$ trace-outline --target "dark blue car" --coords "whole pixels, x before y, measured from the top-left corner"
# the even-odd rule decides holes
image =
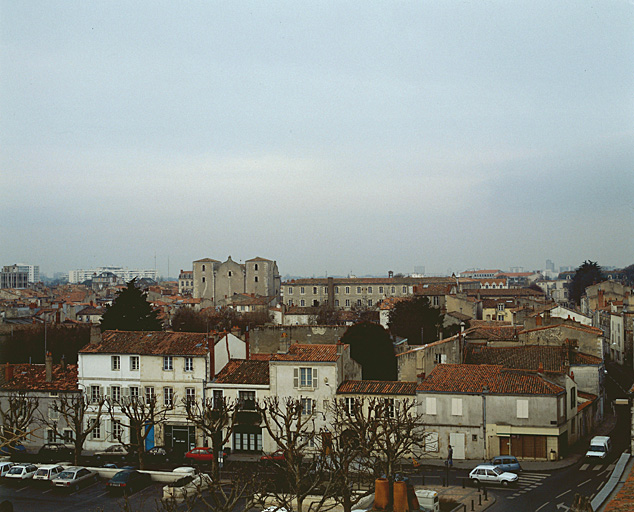
[[[507,455],[497,456],[492,459],[491,464],[495,466],[504,471],[509,472],[517,473],[522,471],[520,464],[515,456]]]

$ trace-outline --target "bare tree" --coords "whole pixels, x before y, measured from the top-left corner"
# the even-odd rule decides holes
[[[203,431],[206,437],[210,438],[214,456],[212,463],[212,479],[217,480],[219,476],[219,461],[217,456],[224,446],[231,438],[235,421],[235,417],[238,409],[238,401],[229,401],[225,396],[221,399],[208,398],[197,400],[183,399],[183,403],[187,415],[187,419]]]
[[[164,422],[168,413],[174,409],[175,397],[164,400],[162,406],[155,395],[151,397],[123,397],[119,400],[107,399],[108,412],[113,424],[113,436],[131,452],[136,452],[140,469],[145,469],[145,442],[151,431],[151,427]],[[126,442],[124,434],[126,428],[130,434]]]
[[[102,398],[92,401],[83,393],[65,393],[60,395],[51,405],[51,409],[57,413],[64,421],[65,426],[72,431],[72,443],[74,446],[74,464],[78,465],[85,442],[88,437],[98,426],[104,411],[105,398]],[[48,427],[52,428],[57,436],[64,438],[64,434],[58,430],[61,424],[58,420],[52,419],[47,415],[42,414],[42,420]]]
[[[10,392],[0,399],[0,447],[12,446],[24,440],[26,436],[36,431],[39,427],[36,421],[35,415],[39,405],[39,400],[37,397],[28,395],[24,392]]]
[[[287,397],[281,400],[277,397],[267,397],[256,406],[267,431],[284,455],[284,459],[277,463],[279,472],[276,476],[281,475],[284,479],[283,483],[277,480],[275,486],[270,486],[264,494],[275,498],[278,505],[287,509],[302,512],[304,500],[318,488],[320,478],[315,472],[316,467],[308,464],[305,457],[311,452],[315,440],[314,423],[314,412],[307,410],[306,405],[301,399]]]

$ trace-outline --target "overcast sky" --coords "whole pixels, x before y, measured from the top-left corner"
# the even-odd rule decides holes
[[[42,273],[107,265],[153,269],[174,275],[200,258],[244,260],[259,256],[277,260],[282,275],[355,275],[412,272],[417,265],[434,274],[476,268],[544,268],[546,258],[560,265],[578,266],[586,258],[617,267],[634,263],[634,3],[626,1],[478,1],[286,2],[28,1],[0,0],[0,266],[21,262],[40,265]]]

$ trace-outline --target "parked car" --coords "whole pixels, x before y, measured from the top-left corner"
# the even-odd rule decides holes
[[[43,462],[50,462],[69,461],[74,459],[74,453],[75,451],[74,446],[62,443],[47,443],[40,448],[38,452],[37,459]]]
[[[131,494],[144,488],[150,484],[151,478],[149,474],[140,472],[136,470],[123,470],[116,473],[106,484],[107,489],[112,493],[121,493],[125,495]]]
[[[26,453],[26,448],[21,444],[14,444],[12,445],[5,445],[0,448],[0,455],[7,456],[19,456]]]
[[[174,458],[173,452],[167,448],[162,446],[155,446],[145,452],[144,457],[147,462],[169,462],[169,460]]]
[[[4,477],[10,468],[14,466],[16,464],[12,462],[0,462],[0,477]]]
[[[16,464],[9,469],[4,477],[10,481],[12,481],[31,479],[34,475],[38,468],[32,464]]]
[[[506,455],[504,456],[497,456],[492,459],[491,464],[497,467],[503,471],[507,471],[516,473],[522,471],[522,469],[519,462],[515,456]]]
[[[52,485],[55,489],[78,491],[83,486],[97,481],[99,476],[95,473],[83,467],[69,467],[59,474],[58,474],[56,478],[52,480]]]
[[[213,449],[210,447],[197,447],[190,451],[185,454],[185,459],[191,462],[206,463],[211,462],[214,458]]]
[[[61,465],[55,464],[50,465],[44,465],[40,466],[36,472],[33,477],[33,482],[43,482],[47,484],[49,483],[61,473],[65,470]]]
[[[210,476],[204,473],[198,471],[192,467],[180,467],[173,470],[173,473],[179,475],[179,478],[173,482],[163,487],[163,499],[169,501],[175,501],[179,502],[200,494],[205,490],[212,488],[212,480]]]
[[[266,461],[271,462],[275,461],[278,462],[285,461],[285,455],[283,450],[278,450],[272,453],[262,455],[260,458],[261,461]]]
[[[500,484],[504,486],[517,483],[518,479],[518,475],[510,472],[505,472],[490,464],[482,464],[473,469],[469,474],[469,477],[475,485],[480,483],[491,484]]]
[[[94,454],[98,461],[124,461],[128,459],[130,455],[130,453],[126,447],[120,444],[116,444],[110,446],[102,451],[98,451]]]

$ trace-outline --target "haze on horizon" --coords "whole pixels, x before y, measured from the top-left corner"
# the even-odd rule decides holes
[[[173,276],[199,258],[246,260],[258,256],[277,260],[281,275],[385,275],[387,271],[412,272],[420,264],[430,275],[473,268],[544,268],[546,259],[576,267],[588,258],[602,265],[626,266],[634,262],[634,5],[627,0],[596,3],[562,2],[254,2],[49,2],[0,0],[0,216],[0,266],[21,262],[40,265],[42,274],[107,265],[154,269]]]

